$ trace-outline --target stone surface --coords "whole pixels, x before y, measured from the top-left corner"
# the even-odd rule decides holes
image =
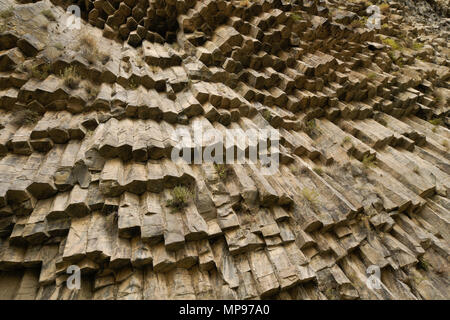
[[[371,2],[381,8],[380,28],[372,30],[366,23],[368,1],[197,0],[103,1],[71,1],[83,7],[81,31],[65,30],[67,1],[0,1],[0,27],[0,299],[449,299],[450,206],[449,55],[448,0]],[[210,153],[238,151],[247,161],[252,150],[265,148],[261,154],[279,156],[279,167],[269,175],[262,174],[263,161],[220,165],[204,162],[190,164],[174,161],[172,151],[194,154],[200,149]],[[193,134],[200,126],[205,130],[215,129],[229,139],[223,145],[210,136],[197,145],[190,141],[178,150],[179,130]],[[244,130],[277,129],[279,145],[266,148],[267,139],[244,140]],[[68,266],[76,264],[82,271],[82,290],[72,291],[66,287]],[[372,264],[380,268],[382,290],[370,289],[366,284]],[[11,5],[14,13],[11,19],[3,19]],[[237,140],[227,129],[238,130]]]

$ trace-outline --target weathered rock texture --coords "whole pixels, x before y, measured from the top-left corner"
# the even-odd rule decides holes
[[[113,0],[79,1],[83,20],[81,30],[66,29],[66,1],[0,1],[0,299],[449,299],[450,182],[448,112],[449,92],[448,1],[397,1],[382,6],[381,30],[369,30],[366,26],[366,1],[337,1]],[[265,177],[248,165],[236,164],[217,169],[213,164],[190,165],[171,162],[170,153],[175,144],[170,135],[177,127],[191,129],[197,122],[208,128],[274,128],[280,130],[280,169],[273,175]],[[193,195],[181,210],[170,209],[171,189],[179,185],[192,189]],[[67,267],[76,263],[82,270],[81,289],[72,291],[66,287]],[[381,290],[366,287],[366,270],[371,264],[381,267]],[[237,143],[229,148],[248,148]]]

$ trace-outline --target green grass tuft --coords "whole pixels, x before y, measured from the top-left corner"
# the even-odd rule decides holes
[[[428,271],[429,269],[429,265],[428,261],[426,261],[423,257],[419,257],[418,260],[417,266],[420,270],[421,269],[425,271]]]
[[[375,79],[376,77],[376,73],[374,72],[370,72],[367,76],[368,79],[371,80]]]
[[[315,167],[314,166],[313,171],[319,175],[322,175],[323,173],[323,169],[320,167]]]
[[[319,196],[317,192],[316,191],[309,188],[303,188],[302,191],[302,196],[313,205],[317,204],[318,200],[318,196]]]
[[[50,73],[50,65],[45,63],[33,67],[31,70],[31,77],[41,80],[41,81],[46,79]]]
[[[429,120],[429,123],[435,126],[442,125],[443,125],[443,120],[440,118],[437,118]]]
[[[227,166],[224,164],[214,164],[215,169],[218,175],[221,180],[225,180],[227,179],[229,174],[229,170]]]
[[[177,186],[171,191],[172,199],[167,200],[166,205],[167,207],[171,207],[172,208],[176,211],[178,211],[182,209],[188,205],[188,201],[192,198],[192,194],[190,190],[187,187],[183,186]]]
[[[297,20],[301,20],[301,16],[295,13],[292,13],[291,16],[294,20],[299,21]]]
[[[365,167],[371,167],[375,165],[376,163],[376,158],[375,154],[371,154],[369,155],[365,155],[363,158],[362,162]]]
[[[320,135],[321,133],[320,129],[317,126],[315,118],[305,122],[303,126],[303,128],[306,134],[311,137]]]
[[[419,50],[423,48],[424,46],[424,44],[423,43],[415,42],[414,42],[412,46],[413,49],[415,50]]]
[[[341,145],[342,147],[346,145],[347,143],[351,143],[351,138],[348,136],[347,136],[342,140]]]
[[[384,44],[391,46],[393,50],[401,50],[402,48],[402,47],[395,39],[391,38],[386,38],[382,40]]]

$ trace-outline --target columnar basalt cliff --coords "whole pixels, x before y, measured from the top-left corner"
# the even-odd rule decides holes
[[[134,0],[24,1],[0,0],[0,299],[449,299],[450,208],[449,53],[449,1],[275,0]],[[174,162],[171,153],[178,143],[173,134],[181,129],[193,132],[195,125],[228,133],[227,129],[274,129],[280,133],[278,150],[279,167],[272,175],[262,175],[260,164],[237,163],[227,164]],[[67,287],[68,267],[74,265],[81,269],[81,285],[78,290]],[[238,139],[222,147],[247,153],[255,146]],[[75,3],[81,9],[80,29],[67,22],[74,19],[66,9]],[[379,268],[380,286],[370,285],[370,269]],[[366,11],[374,4],[381,15]],[[211,147],[213,142],[205,141],[201,148]],[[182,151],[193,153],[195,145]],[[375,21],[379,28],[368,28]]]

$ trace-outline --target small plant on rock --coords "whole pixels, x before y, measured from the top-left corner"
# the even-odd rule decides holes
[[[302,191],[302,196],[309,202],[314,205],[317,204],[318,198],[318,194],[316,191],[309,188],[303,188]]]
[[[46,9],[46,10],[41,11],[41,15],[42,14],[50,21],[56,21],[56,19],[54,15],[50,9]]]
[[[342,140],[341,145],[341,146],[345,146],[346,144],[351,143],[351,140],[349,136],[347,136]]]
[[[168,207],[170,207],[177,211],[182,209],[188,205],[188,201],[192,198],[192,194],[190,190],[187,187],[183,186],[177,186],[171,191],[172,199],[167,200],[166,205]]]
[[[86,87],[86,91],[88,95],[89,100],[93,100],[98,96],[99,92],[100,91],[98,87],[93,85],[90,85]]]
[[[293,13],[292,15],[291,13],[291,16],[294,20],[299,21],[297,20],[301,20],[301,16],[295,13]]]
[[[327,288],[324,293],[325,296],[330,300],[339,300],[340,297],[339,294],[338,290],[335,288]]]
[[[50,72],[50,65],[45,63],[43,64],[42,64],[32,67],[31,72],[31,77],[41,80],[41,81],[46,79],[48,76]]]
[[[388,12],[390,8],[389,4],[387,3],[383,3],[379,5],[380,11],[384,14]]]
[[[40,118],[39,114],[36,112],[28,109],[24,109],[15,113],[14,119],[13,119],[12,123],[19,126],[26,125],[28,125],[36,123]]]
[[[391,38],[385,38],[382,40],[384,44],[388,45],[394,50],[401,50],[402,48],[402,47],[395,39]]]
[[[353,28],[358,28],[363,26],[361,21],[358,19],[354,20],[350,23],[350,25],[349,26]]]
[[[62,51],[64,49],[64,45],[61,43],[59,42],[55,44],[54,47],[59,50]]]
[[[421,269],[425,271],[428,271],[429,269],[429,265],[428,261],[427,261],[422,257],[418,258],[418,260],[417,266],[420,270]]]
[[[375,154],[364,155],[362,162],[363,164],[367,169],[367,167],[371,167],[375,165],[376,163],[376,159]]]
[[[94,64],[96,61],[100,61],[104,65],[110,60],[110,56],[107,54],[98,50],[96,42],[93,36],[84,32],[79,39],[79,43],[77,48],[81,53],[81,54],[90,64]]]
[[[299,176],[301,173],[301,172],[300,168],[294,165],[291,165],[289,168],[293,175],[294,174],[295,176]]]
[[[322,175],[323,173],[323,169],[320,167],[315,167],[314,166],[313,171],[319,175]]]
[[[440,118],[437,118],[429,120],[429,123],[435,126],[442,125],[443,125],[443,120]]]
[[[5,19],[11,18],[13,16],[14,12],[14,8],[13,6],[9,6],[8,8],[1,11],[0,12],[0,18]]]
[[[266,109],[266,110],[263,111],[262,115],[265,120],[269,122],[270,122],[270,121],[272,117],[271,113],[270,111]]]
[[[371,80],[375,79],[376,77],[376,73],[374,72],[370,72],[367,76],[368,79]]]
[[[64,85],[72,89],[74,89],[78,88],[81,78],[78,74],[78,73],[75,67],[71,66],[67,67],[61,75],[64,81]]]
[[[225,180],[227,179],[229,174],[229,170],[227,166],[224,164],[214,164],[215,169],[218,175],[221,180]]]
[[[242,6],[247,7],[249,4],[249,0],[241,0],[239,4]]]
[[[415,42],[412,44],[412,48],[415,50],[421,50],[424,46],[424,44],[419,42]]]
[[[387,126],[387,121],[385,119],[381,118],[380,118],[376,120],[379,121],[377,122],[384,126]]]
[[[315,135],[320,135],[320,131],[317,127],[315,119],[311,119],[304,124],[304,130],[308,136],[312,137]]]

